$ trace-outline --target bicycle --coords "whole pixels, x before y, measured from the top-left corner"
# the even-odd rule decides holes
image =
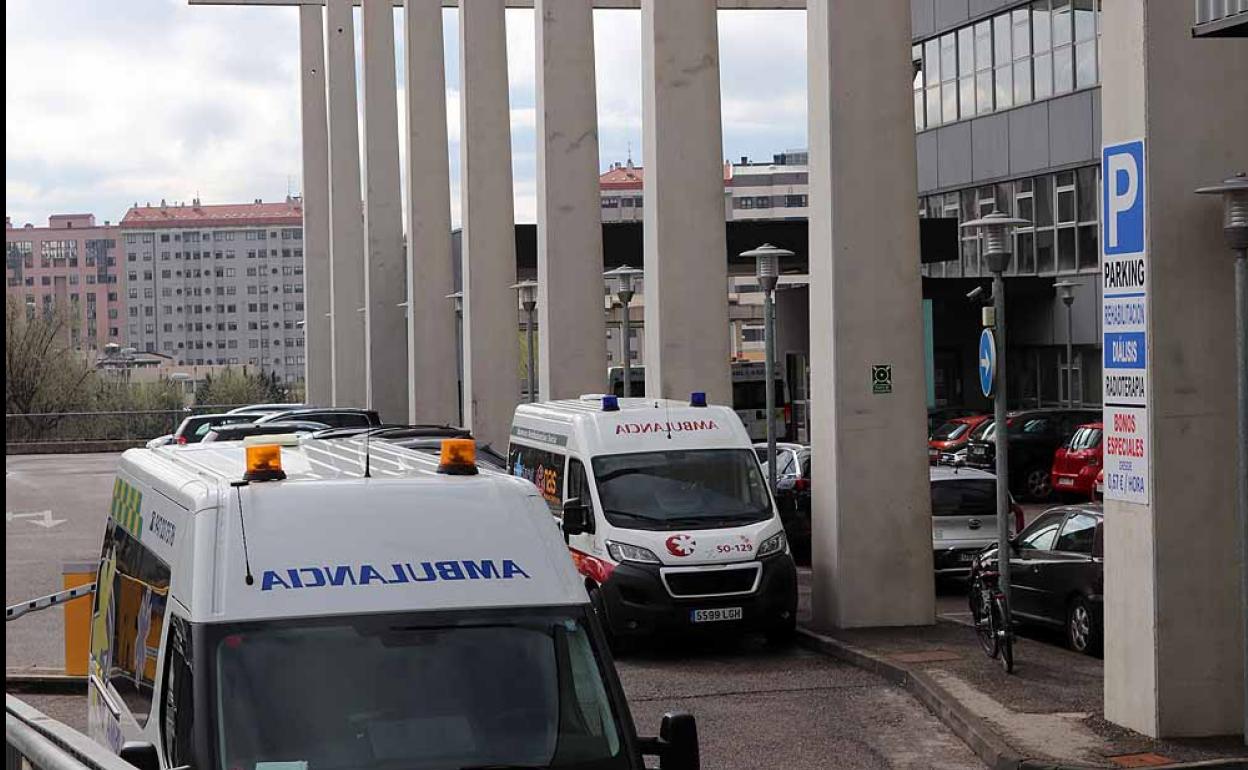
[[[978,574],[972,583],[968,598],[975,629],[982,648],[990,658],[998,659],[1006,673],[1012,673],[1014,665],[1013,652],[1013,631],[1005,619],[1009,617],[1007,599],[999,584],[999,571],[987,570]]]

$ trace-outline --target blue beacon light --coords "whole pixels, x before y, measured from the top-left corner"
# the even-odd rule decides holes
[[[690,402],[690,406],[697,407],[707,407],[707,402],[706,393],[704,392],[696,391],[691,393]]]
[[[602,410],[605,412],[610,412],[619,411],[619,406],[618,397],[611,395],[603,396],[602,403]]]

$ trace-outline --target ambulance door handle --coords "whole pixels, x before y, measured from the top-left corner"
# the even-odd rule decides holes
[[[105,683],[95,674],[91,674],[89,678],[91,682],[100,694],[101,699],[114,718],[120,720],[122,714],[121,709],[116,703],[108,691]]]

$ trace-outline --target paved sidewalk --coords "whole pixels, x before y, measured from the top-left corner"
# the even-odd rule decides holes
[[[809,625],[809,570],[802,570],[800,619],[803,626],[802,644],[871,670],[907,688],[964,739],[990,767],[1053,766],[1148,767],[1237,758],[1238,763],[1214,763],[1219,767],[1248,767],[1248,752],[1238,735],[1215,739],[1156,741],[1103,720],[1103,661],[1042,641],[1024,638],[1015,641],[1015,673],[1007,676],[997,661],[986,658],[971,627],[944,618],[931,627],[811,631]]]

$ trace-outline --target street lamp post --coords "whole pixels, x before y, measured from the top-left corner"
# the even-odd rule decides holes
[[[1007,630],[1011,627],[1010,577],[1010,559],[1011,553],[1009,531],[1010,508],[1008,454],[1008,432],[1006,380],[1006,318],[1004,272],[1011,260],[1013,228],[1030,224],[1027,220],[1013,217],[1001,212],[993,212],[979,219],[961,224],[962,229],[977,228],[982,242],[982,254],[993,277],[993,324],[996,350],[994,399],[994,418],[999,588],[1006,597],[1004,625]]]
[[[777,466],[776,459],[776,436],[775,413],[776,402],[774,370],[775,366],[774,339],[774,293],[779,277],[779,258],[795,256],[793,252],[764,243],[761,247],[741,253],[742,257],[755,259],[756,275],[764,294],[764,332],[766,423],[768,478],[769,486],[774,492],[776,485]]]
[[[1059,290],[1062,301],[1066,307],[1067,319],[1066,350],[1066,406],[1073,408],[1074,404],[1073,399],[1073,316],[1072,307],[1074,299],[1074,288],[1080,284],[1070,281],[1061,281],[1054,284],[1054,288]]]
[[[1221,195],[1224,207],[1223,228],[1225,239],[1235,258],[1236,334],[1237,368],[1237,456],[1237,519],[1239,523],[1241,554],[1241,606],[1244,641],[1242,645],[1244,658],[1244,741],[1248,745],[1248,176],[1241,172],[1220,184],[1198,189],[1196,193]]]
[[[615,283],[615,293],[622,306],[621,334],[622,334],[623,383],[622,396],[631,397],[631,324],[630,305],[635,293],[635,277],[644,274],[643,270],[624,265],[604,273],[604,278]]]
[[[464,299],[462,290],[446,295],[447,299],[452,301],[456,319],[457,361],[457,386],[458,392],[457,405],[459,417],[459,425],[463,426],[463,329],[462,331]]]
[[[526,280],[514,284],[511,288],[518,292],[520,304],[526,315],[527,378],[528,396],[529,403],[537,402],[535,359],[534,332],[534,313],[537,303],[537,296],[538,282],[531,280]]]

